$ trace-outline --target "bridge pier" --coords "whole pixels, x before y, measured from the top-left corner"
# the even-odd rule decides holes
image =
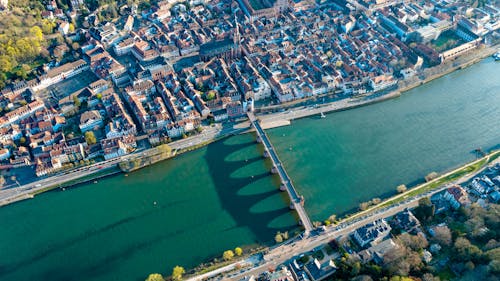
[[[287,174],[266,133],[262,128],[252,112],[247,112],[248,117],[256,131],[256,142],[264,144],[265,148],[263,154],[265,158],[270,158],[272,162],[271,173],[274,174],[279,174],[281,181],[279,189],[288,193],[290,200],[289,208],[296,211],[299,217],[299,225],[302,225],[305,229],[305,236],[307,236],[310,231],[314,229],[314,227],[311,222],[304,207],[304,197],[297,193],[290,178]]]
[[[277,174],[278,172],[278,170],[276,166],[273,166],[271,169],[271,173],[273,174]]]

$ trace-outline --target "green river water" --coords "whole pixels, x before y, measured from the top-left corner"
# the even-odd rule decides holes
[[[253,134],[229,138],[195,151],[132,173],[127,177],[120,175],[101,180],[96,184],[89,184],[61,191],[52,191],[0,209],[0,280],[95,280],[143,280],[151,272],[169,274],[173,266],[180,265],[188,268],[221,254],[224,250],[243,245],[271,243],[275,233],[295,228],[296,216],[288,210],[288,198],[278,191],[279,178],[269,175],[270,163],[262,158],[262,148],[255,143]],[[466,69],[451,74],[410,91],[397,99],[348,111],[330,114],[324,119],[313,117],[293,121],[291,126],[269,130],[270,136],[298,190],[306,199],[306,208],[313,220],[321,220],[333,213],[341,214],[354,209],[360,202],[393,194],[398,184],[415,184],[429,172],[447,170],[473,159],[472,150],[478,147],[489,149],[500,143],[500,64],[488,59]]]

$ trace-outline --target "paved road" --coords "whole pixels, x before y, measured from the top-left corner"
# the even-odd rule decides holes
[[[500,163],[500,159],[497,159],[473,174],[468,174],[454,181],[432,190],[414,197],[409,198],[401,203],[367,213],[353,220],[347,220],[336,226],[331,226],[323,233],[316,235],[312,235],[303,239],[297,238],[293,240],[285,245],[281,245],[271,250],[264,256],[264,260],[260,263],[255,263],[254,267],[243,272],[235,274],[231,276],[227,276],[216,278],[219,279],[230,280],[234,281],[241,280],[243,277],[252,275],[257,276],[264,272],[288,261],[299,254],[310,251],[317,247],[325,244],[332,240],[348,235],[355,230],[365,225],[378,219],[387,218],[392,216],[408,208],[413,208],[418,206],[418,202],[421,198],[430,196],[456,184],[460,184],[466,182],[485,169],[490,166]]]

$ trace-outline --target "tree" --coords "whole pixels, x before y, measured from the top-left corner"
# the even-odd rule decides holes
[[[438,243],[442,245],[447,246],[451,245],[452,241],[452,237],[450,229],[446,226],[441,226],[439,227],[435,227],[434,230],[434,237],[433,239]]]
[[[234,251],[234,252],[237,256],[241,256],[243,252],[242,248],[238,247],[236,247]]]
[[[360,273],[361,269],[361,265],[359,261],[357,262],[356,262],[352,265],[351,276],[356,276]]]
[[[438,177],[438,174],[436,172],[433,172],[429,173],[426,177],[425,175],[425,180],[428,182]]]
[[[463,237],[458,237],[455,242],[454,245],[454,249],[456,254],[454,257],[461,261],[467,261],[478,258],[482,253],[482,251],[476,246],[470,243],[470,242],[467,238]]]
[[[283,242],[283,237],[282,239],[281,233],[278,232],[275,236],[275,241],[276,243],[280,243]]]
[[[21,145],[22,144],[25,144],[26,142],[26,138],[25,137],[21,137],[19,141]]]
[[[89,146],[90,145],[95,144],[97,141],[95,136],[93,132],[92,131],[88,131],[84,133],[85,140]]]
[[[373,279],[368,275],[360,275],[358,276],[357,276],[351,279],[351,281],[373,281]]]
[[[397,187],[397,192],[400,193],[404,193],[407,189],[406,185],[402,184]]]
[[[209,91],[206,95],[206,99],[210,101],[211,100],[215,99],[216,95],[216,91],[213,90]]]
[[[359,204],[359,209],[362,211],[367,210],[370,205],[369,202],[363,202]]]
[[[415,210],[415,215],[419,220],[423,220],[423,221],[427,220],[433,216],[435,211],[435,207],[427,196],[423,198],[419,199],[419,205]]]
[[[408,247],[413,250],[416,251],[427,247],[428,246],[428,242],[426,238],[422,235],[411,235],[407,233],[404,233],[398,236],[398,237],[404,246]]]
[[[75,96],[77,95],[73,96],[74,105],[77,107],[80,107],[81,106],[81,102],[77,96]]]
[[[183,267],[179,266],[175,266],[173,269],[172,274],[172,279],[178,281],[178,280],[182,280],[182,277],[185,272],[185,269]]]
[[[42,41],[43,39],[43,33],[42,29],[38,26],[34,26],[30,29],[30,33],[39,41]]]
[[[224,251],[223,255],[223,259],[227,261],[231,260],[234,256],[234,252],[231,250],[227,250],[225,251]]]
[[[157,150],[165,157],[169,155],[170,155],[172,150],[170,146],[166,144],[162,144],[157,147]]]
[[[6,181],[4,177],[2,176],[0,176],[0,187],[4,185]]]
[[[80,44],[76,42],[73,42],[71,45],[73,50],[76,51],[80,48]]]
[[[146,280],[147,281],[164,281],[164,279],[162,275],[157,273],[152,273],[154,274],[150,274]]]

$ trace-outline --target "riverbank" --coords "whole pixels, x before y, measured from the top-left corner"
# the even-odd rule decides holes
[[[398,89],[387,93],[374,94],[367,96],[341,100],[326,104],[318,104],[291,110],[290,111],[259,115],[262,127],[268,129],[290,125],[292,120],[308,117],[321,114],[342,111],[373,104],[399,97],[402,93],[443,76],[476,63],[489,56],[499,47],[497,45],[492,47],[487,47],[473,54],[458,58],[448,68],[444,69],[440,66],[425,70],[428,72],[423,80],[414,81],[404,85]],[[136,159],[145,153],[149,153],[150,149],[138,153],[112,160],[113,164],[109,165],[109,161],[94,164],[82,173],[75,173],[71,176],[65,175],[56,177],[55,176],[27,184],[23,186],[0,191],[0,206],[2,206],[22,200],[28,199],[41,192],[47,191],[79,178],[91,176],[92,172],[100,172],[109,168],[113,168],[123,161],[130,161],[130,159]],[[176,153],[179,154],[197,149],[224,138],[242,132],[244,133],[252,131],[248,121],[236,125],[231,128],[214,128],[208,127],[207,132],[203,132],[199,135],[177,141],[169,144]],[[165,159],[161,159],[157,161],[144,162],[139,168],[147,167],[152,164]],[[90,181],[95,179],[91,178]]]
[[[490,164],[498,161],[498,157],[500,157],[500,150],[495,150],[480,158],[450,171],[446,172],[432,180],[411,188],[404,192],[385,199],[381,202],[364,210],[349,215],[339,222],[346,222],[351,221],[370,213],[383,209],[388,208],[393,205],[398,204],[413,197],[424,195],[443,189],[455,184],[460,184],[469,180],[473,176],[479,173]]]
[[[485,156],[451,171],[429,182],[414,188],[405,193],[396,195],[389,198],[382,203],[365,211],[360,211],[352,215],[326,227],[322,234],[312,237],[306,237],[302,240],[293,238],[271,249],[266,249],[262,261],[255,262],[251,268],[246,268],[242,265],[250,264],[249,259],[242,259],[218,269],[210,272],[204,272],[196,276],[188,276],[188,281],[194,281],[205,280],[222,275],[222,279],[237,280],[243,275],[257,275],[261,272],[267,270],[270,265],[281,263],[295,255],[305,252],[314,248],[321,244],[326,243],[342,235],[348,235],[351,231],[377,219],[386,218],[391,216],[407,208],[417,207],[419,198],[430,196],[435,193],[439,192],[453,184],[461,184],[466,182],[489,166],[499,162],[500,150],[491,152]],[[434,186],[430,189],[424,188],[427,186]],[[416,193],[417,189],[423,192]],[[244,272],[240,270],[243,266]],[[241,271],[235,273],[236,269]]]
[[[340,100],[325,104],[317,104],[313,106],[292,107],[299,101],[280,105],[283,109],[287,108],[289,110],[282,112],[275,112],[268,114],[257,114],[260,120],[263,128],[268,129],[290,125],[292,120],[318,115],[325,113],[332,113],[356,108],[381,102],[401,96],[401,94],[409,91],[417,87],[447,75],[475,64],[488,57],[494,54],[500,45],[497,45],[489,47],[485,47],[472,53],[459,57],[455,60],[441,65],[426,69],[421,73],[412,79],[400,81],[398,84],[398,88],[387,93],[382,93],[359,97]]]
[[[465,68],[475,64],[486,58],[490,57],[495,53],[500,46],[500,44],[492,46],[484,46],[479,50],[475,50],[473,53],[467,54],[457,58],[454,60],[447,63],[423,70],[423,72],[416,76],[412,79],[400,81],[398,84],[398,89],[400,93],[404,93],[410,90],[444,76],[454,72]]]

